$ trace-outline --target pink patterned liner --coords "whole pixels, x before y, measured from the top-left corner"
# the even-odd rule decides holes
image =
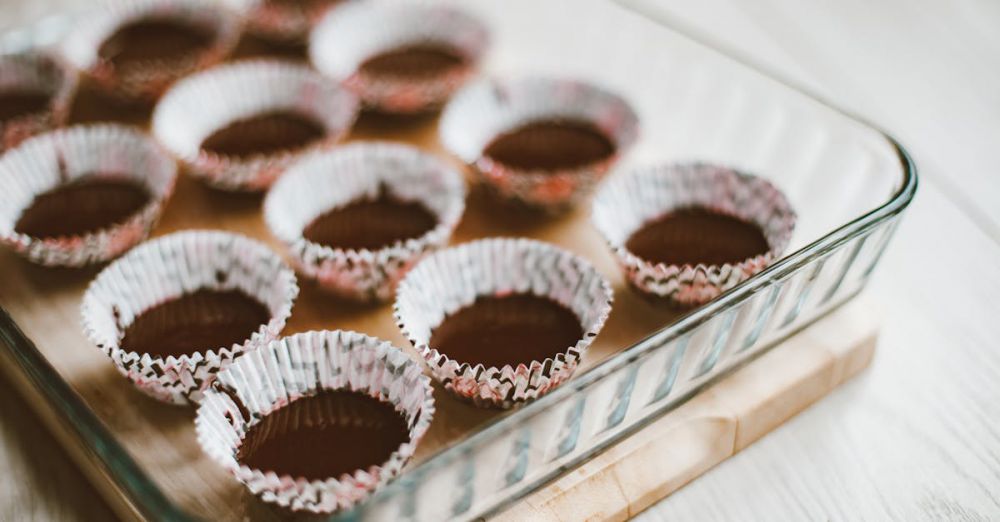
[[[411,146],[384,142],[359,142],[338,147],[330,151],[313,155],[292,166],[270,191],[264,202],[265,220],[272,233],[288,247],[300,273],[316,281],[326,290],[348,298],[363,301],[386,301],[392,298],[398,282],[410,268],[427,254],[447,244],[464,211],[465,186],[461,174],[442,160]],[[332,248],[302,238],[304,228],[323,213],[363,198],[374,198],[383,189],[400,200],[420,202],[437,217],[438,225],[423,235],[377,250]]]
[[[358,2],[339,7],[329,12],[315,28],[310,39],[310,60],[320,72],[341,82],[361,98],[366,107],[388,113],[409,114],[437,110],[463,85],[475,74],[480,60],[489,44],[489,34],[483,23],[464,12],[451,7],[387,2]],[[420,43],[441,43],[465,56],[465,65],[441,75],[419,80],[390,78],[366,74],[358,69],[364,61],[382,52]]]
[[[300,41],[306,39],[310,31],[326,12],[350,0],[300,0],[296,2],[286,1],[250,0],[223,0],[227,5],[243,15],[245,19],[246,31],[267,38],[282,41]]]
[[[131,127],[111,124],[97,124],[68,127],[30,138],[0,157],[0,242],[31,261],[46,266],[66,266],[75,267],[104,262],[116,257],[147,237],[155,225],[173,191],[178,168],[173,159],[145,134]],[[17,232],[15,226],[22,213],[31,205],[35,197],[84,175],[131,179],[145,187],[151,195],[150,202],[125,222],[83,235],[48,238],[36,238]]]
[[[239,18],[225,8],[197,0],[122,0],[107,5],[80,20],[61,46],[62,55],[96,85],[127,102],[153,102],[177,79],[220,62],[235,48],[239,38],[240,24]],[[120,28],[129,23],[147,19],[156,20],[175,20],[181,23],[210,28],[214,35],[214,43],[203,52],[180,59],[162,60],[152,59],[123,71],[116,70],[112,64],[99,56],[100,46]]]
[[[339,330],[301,333],[272,342],[265,348],[241,357],[227,369],[219,373],[216,384],[208,391],[198,410],[195,423],[199,442],[205,453],[231,473],[253,493],[265,501],[299,512],[326,513],[348,509],[365,499],[399,473],[409,459],[430,425],[435,411],[432,386],[420,366],[399,349],[382,340],[359,333]],[[249,429],[269,414],[298,399],[326,389],[347,389],[365,393],[378,400],[390,403],[406,418],[410,440],[402,445],[381,465],[324,480],[308,480],[304,478],[278,475],[272,471],[251,468],[237,461],[237,453]],[[350,451],[350,448],[317,448],[317,451]]]
[[[466,243],[431,255],[407,275],[398,287],[394,316],[402,332],[423,356],[434,378],[443,384],[448,391],[481,407],[508,408],[518,403],[534,399],[550,391],[571,377],[584,354],[603,326],[611,310],[613,294],[610,284],[588,261],[548,243],[520,238],[493,238]],[[454,360],[429,345],[432,332],[448,316],[482,296],[501,296],[514,293],[527,293],[550,298],[573,311],[578,318],[585,334],[577,343],[555,357],[539,361],[526,361],[516,366],[506,365],[500,368]]]
[[[152,120],[153,133],[164,146],[183,161],[192,174],[219,189],[241,191],[260,191],[270,186],[292,162],[311,152],[330,148],[346,136],[357,117],[358,101],[350,92],[333,84],[305,66],[277,60],[249,60],[216,67],[182,80],[167,92],[155,108]],[[213,132],[235,121],[276,110],[290,110],[310,116],[327,129],[326,137],[302,149],[237,158],[202,150],[201,143]]]
[[[611,179],[600,190],[594,200],[592,222],[605,238],[617,257],[629,282],[641,292],[664,298],[673,303],[685,307],[704,304],[765,268],[780,257],[790,240],[796,221],[796,214],[782,192],[765,179],[742,173],[734,169],[703,163],[666,165],[637,169]],[[646,223],[673,210],[693,206],[700,206],[756,224],[761,227],[770,246],[770,251],[735,264],[713,265],[669,265],[645,261],[628,250],[625,245],[629,237]]]
[[[13,147],[31,136],[63,125],[69,116],[70,106],[78,84],[78,76],[69,66],[57,58],[37,53],[25,53],[0,56],[0,91],[17,90],[41,91],[51,96],[46,110],[7,120],[0,120],[0,152]]]
[[[551,210],[561,210],[577,204],[586,197],[635,142],[638,136],[638,117],[626,101],[617,95],[594,85],[574,80],[537,77],[527,77],[519,79],[501,80],[495,79],[479,81],[460,91],[444,110],[439,127],[440,140],[447,150],[475,168],[480,177],[502,197]],[[530,122],[563,119],[581,120],[592,123],[614,142],[616,151],[611,158],[579,168],[553,171],[515,169],[486,157],[483,152],[492,140],[503,133]]]
[[[199,402],[217,372],[229,365],[237,356],[264,346],[279,335],[289,317],[298,289],[294,274],[278,255],[261,243],[241,235],[217,231],[201,230],[170,234],[144,244],[104,269],[88,287],[81,306],[82,321],[85,333],[111,360],[121,374],[131,380],[138,389],[160,401],[181,405]],[[120,344],[126,328],[143,312],[160,303],[205,288],[219,290],[238,289],[260,300],[270,311],[272,317],[242,343],[195,352],[189,355],[162,357],[124,349]]]

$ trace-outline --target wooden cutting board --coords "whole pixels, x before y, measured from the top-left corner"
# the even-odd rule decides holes
[[[737,453],[823,397],[868,366],[873,357],[877,338],[878,310],[868,297],[862,295],[731,374],[719,383],[703,391],[683,405],[586,463],[571,471],[492,518],[496,522],[549,521],[602,521],[623,520],[635,515]]]

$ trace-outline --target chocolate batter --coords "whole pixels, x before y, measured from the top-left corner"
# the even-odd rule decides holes
[[[310,241],[334,248],[349,249],[365,249],[374,250],[390,246],[398,242],[419,237],[431,230],[437,225],[437,217],[419,202],[401,200],[389,195],[384,190],[377,199],[356,201],[342,207],[331,210],[314,219],[303,231],[303,237]]]
[[[499,135],[484,149],[484,155],[504,165],[518,169],[550,171],[579,168],[607,159],[615,153],[615,144],[605,134],[590,123],[570,120],[549,120],[531,122]]]
[[[563,352],[583,338],[584,333],[577,317],[571,310],[550,299],[529,294],[515,294],[503,297],[481,297],[471,304],[448,316],[432,333],[429,345],[450,358],[462,363],[499,367],[544,360]]]
[[[692,207],[673,211],[645,224],[628,239],[626,248],[644,260],[654,263],[664,263],[668,265],[700,264],[711,265],[734,264],[767,252],[770,247],[762,229],[755,224],[730,216],[699,207]]]
[[[38,90],[9,89],[9,90],[0,91],[0,122],[29,115],[43,112],[47,110],[52,97],[49,93]]]
[[[307,116],[293,111],[285,111],[269,112],[244,119],[238,120],[214,132],[202,142],[202,149],[222,155],[244,158],[256,155],[266,155],[301,149],[325,136],[326,131],[323,125]]]
[[[209,29],[177,20],[165,19],[141,19],[124,25],[102,43],[98,51],[99,58],[108,61],[117,68],[126,67],[138,63],[156,60],[177,60],[210,48],[216,35]]]
[[[422,43],[389,50],[378,54],[364,61],[359,67],[360,72],[366,75],[418,80],[442,75],[466,64],[466,57],[445,44]]]
[[[373,398],[363,393],[346,390],[324,390],[315,395],[298,399],[266,416],[248,431],[237,453],[237,460],[251,468],[309,480],[323,480],[385,463],[392,453],[410,439],[404,416],[395,410],[391,404]]]
[[[15,225],[15,231],[36,238],[50,238],[80,235],[99,231],[124,222],[143,208],[151,201],[151,196],[144,186],[130,180],[101,178],[90,175],[85,175],[75,180],[61,185],[35,197],[31,204],[24,210]]]
[[[267,307],[256,299],[239,290],[225,290],[221,291],[201,289],[157,305],[139,314],[125,330],[121,345],[125,349],[160,357],[175,356],[225,348],[249,339],[256,330],[270,320],[270,313]]]

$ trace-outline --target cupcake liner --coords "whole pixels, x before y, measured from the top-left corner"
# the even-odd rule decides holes
[[[268,194],[264,203],[264,216],[272,234],[287,245],[300,273],[318,282],[324,289],[348,298],[365,301],[383,301],[391,299],[398,282],[409,269],[426,254],[441,247],[447,243],[464,210],[465,187],[460,173],[438,158],[407,145],[378,142],[363,142],[343,146],[305,159],[293,166]],[[405,240],[377,250],[332,248],[303,238],[303,229],[322,213],[356,201],[378,197],[382,190],[403,201],[421,202],[437,218],[437,225],[422,236]]]
[[[294,335],[271,343],[266,348],[240,358],[227,369],[219,373],[216,384],[209,390],[197,413],[196,426],[198,440],[205,453],[231,473],[253,493],[265,501],[296,511],[327,513],[352,507],[397,475],[412,455],[431,423],[435,407],[429,379],[422,374],[420,365],[389,343],[360,333],[344,331],[314,331]],[[320,481],[279,475],[272,471],[253,469],[237,461],[237,453],[249,429],[262,421],[264,417],[298,399],[320,391],[346,389],[364,393],[378,400],[390,403],[405,417],[410,438],[381,465]],[[338,412],[316,411],[316,419],[302,419],[298,422],[322,421],[336,416]],[[316,448],[316,451],[350,451],[351,448]]]
[[[481,179],[503,198],[516,200],[529,205],[552,209],[559,209],[574,205],[592,192],[595,186],[638,138],[638,118],[627,102],[617,95],[596,86],[572,80],[537,77],[526,77],[512,80],[493,79],[478,81],[459,92],[444,110],[439,127],[440,141],[447,150],[475,168]],[[615,153],[607,159],[578,168],[553,170],[525,170],[504,165],[486,156],[483,151],[495,137],[532,121],[571,120],[590,122],[615,144]]]
[[[703,304],[762,270],[780,257],[790,240],[796,220],[796,214],[781,191],[766,180],[725,167],[700,163],[641,168],[613,178],[603,186],[594,200],[592,222],[605,238],[624,269],[627,280],[641,292],[666,299],[682,307]],[[736,264],[710,265],[670,265],[645,261],[628,250],[626,244],[630,236],[646,223],[674,210],[693,206],[703,207],[760,226],[770,247],[769,251]]]
[[[460,87],[474,75],[481,57],[489,43],[489,33],[483,23],[462,11],[451,7],[376,1],[352,3],[331,11],[318,23],[311,36],[309,50],[311,61],[320,72],[341,82],[359,96],[367,107],[389,113],[418,113],[438,109]],[[417,44],[442,44],[465,57],[465,64],[442,74],[420,79],[406,79],[367,74],[358,69],[364,61],[382,52]]]
[[[236,47],[240,31],[240,22],[238,17],[223,7],[196,0],[123,0],[106,5],[100,10],[80,19],[73,30],[62,42],[61,51],[68,62],[84,73],[85,77],[110,94],[129,102],[153,102],[177,79],[220,62]],[[176,60],[150,59],[124,70],[116,70],[112,64],[98,55],[101,45],[119,29],[127,24],[146,19],[176,21],[187,25],[212,29],[214,36],[213,44],[203,52]]]
[[[297,1],[281,0],[224,0],[224,3],[244,16],[246,30],[255,35],[270,39],[284,41],[302,41],[306,39],[311,29],[329,9],[333,8],[349,0],[301,0]]]
[[[262,244],[241,235],[217,231],[187,231],[164,236],[144,244],[104,269],[88,287],[82,302],[82,322],[86,334],[112,361],[120,373],[132,381],[140,390],[162,401],[177,404],[198,402],[218,371],[224,368],[238,355],[255,350],[278,336],[290,314],[298,289],[294,274],[278,255]],[[270,312],[270,319],[241,344],[213,348],[187,355],[163,357],[126,350],[121,345],[125,330],[141,314],[156,305],[201,289],[220,290],[238,290],[259,300]]]
[[[62,125],[67,121],[70,105],[78,84],[77,74],[59,59],[38,53],[0,55],[0,92],[26,90],[43,92],[51,96],[46,110],[6,120],[0,120],[0,152],[13,147],[29,137]]]
[[[164,146],[182,160],[192,174],[219,189],[255,191],[265,189],[295,160],[306,153],[331,147],[347,134],[357,116],[358,102],[351,93],[331,83],[306,67],[276,60],[252,60],[216,67],[180,81],[162,98],[155,108],[152,121],[153,133]],[[219,154],[201,149],[202,142],[214,132],[236,121],[275,110],[288,110],[312,117],[327,130],[325,137],[304,148],[241,158]]]
[[[29,139],[0,158],[0,241],[32,262],[47,266],[66,266],[77,267],[106,261],[116,257],[147,237],[161,215],[163,208],[173,191],[177,170],[175,161],[145,134],[131,127],[109,124],[75,126],[50,132]],[[94,232],[78,235],[43,238],[33,237],[15,230],[18,219],[39,195],[88,174],[96,179],[105,178],[133,180],[145,187],[151,197],[150,202],[126,221]],[[64,219],[71,220],[74,216],[67,214]]]
[[[527,239],[497,238],[471,242],[431,255],[407,275],[399,286],[393,313],[402,332],[423,356],[433,375],[448,390],[459,397],[470,400],[477,406],[508,408],[517,403],[536,398],[550,391],[572,375],[584,353],[603,326],[610,312],[613,295],[610,283],[584,259],[547,243]],[[456,361],[429,345],[432,333],[449,315],[475,302],[478,297],[507,295],[525,293],[549,298],[571,310],[578,317],[584,337],[555,357],[539,361],[524,361],[516,366],[489,367],[471,362]]]

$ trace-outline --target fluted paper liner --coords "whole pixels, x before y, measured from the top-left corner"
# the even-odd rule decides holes
[[[489,43],[489,32],[480,21],[461,10],[452,7],[380,1],[351,3],[331,10],[317,25],[310,37],[309,53],[311,61],[320,72],[342,83],[360,96],[367,107],[390,113],[416,113],[437,109],[475,73],[479,62]],[[380,53],[416,44],[443,44],[465,58],[465,64],[444,74],[420,79],[400,79],[366,74],[359,70],[362,63]]]
[[[520,238],[497,238],[475,241],[441,251],[428,257],[406,276],[399,286],[393,313],[402,332],[423,356],[434,377],[451,392],[480,406],[508,408],[517,403],[537,398],[558,386],[572,375],[586,351],[603,326],[610,312],[613,296],[610,284],[591,264],[578,256],[547,243]],[[486,367],[473,361],[456,361],[429,345],[432,333],[447,316],[475,302],[478,297],[510,295],[524,293],[552,299],[574,313],[580,322],[584,337],[555,357],[539,361],[524,361],[516,366]]]
[[[219,5],[198,0],[122,0],[106,4],[100,8],[78,19],[73,29],[62,42],[61,52],[65,59],[106,92],[128,102],[151,102],[156,100],[170,84],[182,77],[220,62],[236,47],[239,36],[241,22],[235,14]],[[114,66],[99,56],[100,46],[119,29],[130,23],[148,19],[157,20],[168,20],[195,27],[207,28],[214,37],[212,44],[203,51],[180,59],[150,59],[122,71],[115,70]]]
[[[409,459],[430,425],[435,409],[430,382],[419,365],[399,349],[379,339],[351,331],[313,331],[294,335],[272,342],[265,348],[241,357],[227,369],[219,373],[216,383],[206,396],[198,410],[196,421],[198,440],[205,453],[231,473],[253,493],[265,501],[296,511],[328,513],[349,508],[364,499],[399,473]],[[403,444],[381,465],[321,480],[279,475],[269,470],[253,469],[237,461],[237,453],[248,431],[266,416],[297,399],[312,395],[319,391],[343,389],[364,393],[378,400],[392,404],[405,418],[410,440]],[[317,448],[317,451],[350,451],[350,448]]]
[[[364,301],[383,301],[391,299],[399,280],[422,257],[447,243],[464,210],[465,189],[461,174],[442,160],[411,146],[384,142],[362,142],[342,146],[306,158],[289,169],[270,191],[264,202],[264,215],[271,232],[288,247],[300,274],[317,281],[325,289],[348,298]],[[421,236],[401,241],[378,250],[332,248],[303,238],[303,230],[316,218],[326,212],[360,200],[377,198],[382,189],[401,201],[418,201],[437,218],[437,225]]]
[[[244,17],[246,31],[265,38],[282,41],[293,42],[305,40],[313,26],[320,20],[327,10],[335,8],[349,0],[302,0],[298,1],[238,0],[223,0],[224,4],[238,12]]]
[[[153,133],[164,146],[183,161],[191,173],[217,188],[231,190],[259,191],[267,188],[296,159],[309,152],[330,148],[347,135],[357,116],[358,104],[355,96],[302,65],[276,60],[250,60],[213,68],[180,81],[166,93],[156,107],[152,119]],[[303,148],[241,158],[219,154],[202,149],[202,142],[214,132],[234,122],[277,110],[288,110],[310,117],[325,128],[326,136]]]
[[[22,54],[0,55],[0,92],[19,90],[35,91],[44,93],[51,97],[45,110],[6,120],[0,120],[0,152],[13,147],[29,137],[51,129],[63,125],[68,117],[72,99],[76,91],[78,80],[77,73],[59,59],[38,53],[26,53]]]
[[[111,124],[96,124],[75,126],[39,135],[29,139],[0,157],[0,242],[33,262],[48,266],[81,266],[107,261],[119,255],[147,237],[161,215],[163,208],[173,191],[178,168],[173,159],[145,134],[131,127]],[[78,235],[47,238],[32,237],[14,230],[18,219],[39,195],[88,174],[95,179],[108,176],[134,181],[145,188],[151,197],[149,203],[123,223],[116,224],[94,232]],[[73,216],[67,212],[65,219],[72,220]]]
[[[140,390],[162,401],[177,404],[198,402],[218,371],[224,368],[238,355],[255,350],[278,337],[290,314],[298,289],[293,271],[268,247],[247,237],[227,232],[202,230],[181,232],[161,237],[140,246],[104,269],[90,285],[84,296],[81,309],[84,332],[112,361],[120,373],[132,381]],[[120,346],[125,330],[138,316],[156,305],[201,289],[217,290],[238,290],[256,299],[268,309],[271,318],[244,341],[231,346],[209,347],[186,355],[162,357],[126,349]]]
[[[503,198],[553,210],[563,209],[576,204],[591,193],[596,185],[629,149],[638,137],[638,117],[625,99],[598,86],[575,80],[541,77],[525,77],[510,79],[486,79],[476,82],[461,90],[446,106],[439,125],[439,137],[444,147],[467,164],[474,166],[480,178]],[[484,150],[494,138],[530,122],[572,120],[590,123],[614,143],[615,153],[604,160],[577,168],[554,170],[525,170],[507,166],[486,156]]]
[[[790,240],[796,220],[796,214],[781,191],[765,179],[742,173],[731,168],[701,163],[671,164],[637,169],[612,178],[603,186],[594,199],[592,221],[613,250],[625,272],[627,280],[641,292],[666,299],[682,306],[693,306],[707,302],[765,268],[780,257]],[[701,207],[755,224],[761,228],[770,248],[766,253],[749,258],[739,263],[718,265],[671,265],[645,261],[628,250],[626,244],[630,236],[645,224],[671,211],[694,206]]]

